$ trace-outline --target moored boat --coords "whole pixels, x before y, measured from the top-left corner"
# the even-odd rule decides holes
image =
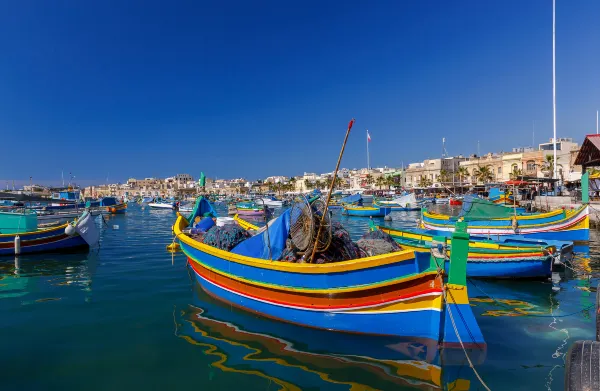
[[[488,201],[470,197],[465,197],[461,214],[456,217],[425,211],[422,216],[422,228],[444,231],[453,231],[456,221],[465,221],[468,225],[468,233],[478,235],[489,235],[493,237],[500,235],[522,235],[528,238],[550,239],[576,241],[589,241],[589,208],[586,203],[577,209],[571,210],[561,209],[545,213],[533,214],[517,214],[516,210],[500,205],[489,205]]]
[[[273,257],[272,246],[288,236],[291,223],[285,223],[285,213],[262,232],[227,251],[205,244],[184,232],[189,224],[187,219],[179,214],[173,229],[201,287],[210,295],[246,310],[267,317],[304,326],[340,332],[385,336],[399,336],[428,339],[449,346],[458,346],[460,337],[464,347],[484,346],[485,342],[470,307],[466,287],[465,262],[468,249],[468,235],[460,227],[453,236],[453,265],[446,284],[439,260],[426,254],[409,250],[332,263],[319,264],[282,262]],[[213,209],[207,201],[200,200],[191,219]],[[247,250],[264,257],[245,255]],[[269,250],[254,248],[268,245]],[[252,240],[253,247],[245,243]]]
[[[417,211],[421,209],[421,204],[416,198],[415,193],[411,193],[391,200],[377,199],[373,199],[373,207],[382,207],[389,208],[394,211]]]
[[[123,202],[118,201],[115,197],[103,197],[100,201],[100,208],[105,209],[106,213],[113,214],[122,214],[126,212],[127,208],[127,204]]]
[[[0,212],[0,255],[14,255],[45,252],[70,251],[95,245],[98,240],[98,232],[92,217],[88,212],[84,212],[76,222],[64,224],[49,228],[39,228],[37,214],[29,209],[21,212]]]
[[[343,213],[349,216],[366,217],[384,217],[390,213],[392,209],[389,207],[371,207],[349,206],[343,206],[344,211]]]
[[[517,243],[488,240],[484,238],[470,237],[466,272],[468,277],[491,278],[546,278],[552,275],[552,267],[555,256],[560,257],[562,253],[552,244],[540,244],[534,240],[522,240]],[[402,248],[429,253],[436,244],[440,244],[449,257],[452,251],[451,244],[451,235],[440,235],[440,231],[434,231],[410,228],[398,229],[371,224],[372,229],[378,229],[390,235]]]
[[[268,207],[260,205],[253,201],[243,201],[235,204],[234,213],[232,214],[236,214],[247,216],[263,216],[266,214],[270,214],[270,211]]]

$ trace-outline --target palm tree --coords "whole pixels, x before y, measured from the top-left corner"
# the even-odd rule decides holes
[[[310,190],[314,188],[315,186],[315,182],[311,181],[305,181],[305,186],[307,190]]]
[[[545,158],[544,163],[543,161],[541,170],[544,174],[544,176],[550,178],[553,176],[554,166],[554,156],[552,155],[546,155]],[[557,171],[559,165],[557,163]],[[557,157],[558,161],[559,157]]]
[[[366,184],[368,185],[372,185],[374,183],[374,179],[372,175],[371,174],[367,174],[365,178]]]
[[[467,168],[463,166],[460,166],[457,171],[457,174],[461,183],[469,176],[469,172]]]
[[[438,182],[442,183],[450,181],[449,180],[449,173],[445,169],[441,169],[440,172],[440,173],[437,177]]]
[[[433,182],[426,177],[422,176],[419,178],[418,185],[419,187],[423,188],[427,188],[431,186],[432,186]]]
[[[320,180],[316,180],[315,183],[315,188],[317,189],[321,189],[323,186],[323,182]]]
[[[396,185],[397,184],[395,178],[392,176],[388,176],[386,179],[386,185],[388,186],[388,190],[391,190],[391,187]]]
[[[375,182],[375,183],[379,188],[379,189],[386,184],[386,179],[382,176],[378,176]]]
[[[513,168],[512,172],[509,175],[511,180],[518,180],[518,178],[523,177],[523,171],[520,169],[515,165]]]
[[[474,172],[474,176],[475,176],[477,180],[483,182],[484,184],[489,182],[494,179],[493,178],[493,174],[491,169],[490,166],[482,166],[484,167],[479,167],[475,168]]]

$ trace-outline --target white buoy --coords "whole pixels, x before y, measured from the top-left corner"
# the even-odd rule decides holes
[[[15,235],[14,243],[15,255],[19,255],[21,252],[21,239],[19,235],[17,235],[16,237]]]
[[[72,236],[76,234],[76,232],[75,228],[72,224],[68,224],[66,228],[65,229],[65,234],[69,235],[67,236]]]
[[[113,225],[113,229],[116,230],[118,230],[119,229],[119,225]]]

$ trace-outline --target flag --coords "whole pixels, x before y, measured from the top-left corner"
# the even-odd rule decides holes
[[[371,140],[371,138],[368,129],[367,131],[367,141],[370,142]]]

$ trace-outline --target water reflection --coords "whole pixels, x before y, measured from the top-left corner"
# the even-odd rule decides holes
[[[55,287],[74,286],[85,292],[85,300],[89,301],[91,297],[93,276],[97,267],[97,253],[93,251],[88,253],[87,251],[67,254],[39,254],[0,259],[0,300],[11,298],[24,298],[41,294],[45,295],[55,291],[60,295]],[[37,302],[57,300],[61,297],[45,297],[32,300]]]
[[[333,389],[429,390],[444,388],[458,390],[466,390],[470,388],[472,374],[461,348],[438,350],[437,341],[351,335],[307,328],[270,320],[232,308],[210,297],[195,284],[195,304],[175,310],[175,334],[190,343],[202,347],[203,353],[216,358],[212,365],[222,371],[249,374],[263,378],[278,384],[282,389],[295,390],[324,388]],[[482,362],[485,357],[485,351],[469,351],[471,359],[477,364]]]

